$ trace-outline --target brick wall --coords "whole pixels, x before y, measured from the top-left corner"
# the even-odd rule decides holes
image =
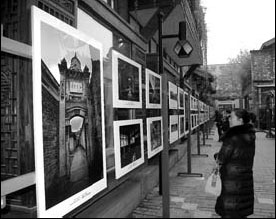
[[[259,50],[255,51],[251,51],[251,62],[252,74],[253,80],[263,80],[261,81],[268,80],[275,80],[275,49],[276,48],[272,47],[274,49]]]
[[[42,91],[42,102],[43,130],[44,164],[45,178],[45,182],[46,190],[52,183],[54,178],[58,172],[59,162],[58,164],[59,156],[59,103],[43,86]]]

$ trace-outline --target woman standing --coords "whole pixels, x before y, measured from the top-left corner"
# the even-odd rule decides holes
[[[255,152],[255,140],[256,138],[253,126],[249,124],[250,116],[246,110],[241,110],[237,109],[231,112],[230,123],[230,129],[223,135],[221,139],[223,142],[222,146],[219,152],[214,155],[220,166],[220,171],[222,183],[222,190],[221,194],[217,199],[216,205],[215,207],[216,213],[225,218],[244,218],[249,215],[253,214],[254,208],[254,197],[253,174],[253,164]]]

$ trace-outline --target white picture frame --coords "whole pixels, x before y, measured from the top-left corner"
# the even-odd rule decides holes
[[[178,90],[178,109],[180,110],[184,110],[185,105],[185,101],[184,90],[182,88],[178,87],[177,86]]]
[[[159,109],[161,109],[162,103],[162,76],[146,68],[145,72],[146,76],[146,108]],[[152,90],[157,90],[154,92],[152,92]]]
[[[149,160],[151,158],[163,150],[163,126],[162,117],[149,117],[151,118],[147,118],[147,142],[148,156]],[[157,131],[154,134],[153,131],[152,132],[153,128]],[[154,142],[153,135],[155,135],[156,140]],[[160,131],[158,130],[159,128],[160,130]],[[157,135],[161,134],[160,135],[160,136]],[[153,126],[158,126],[156,127]]]
[[[170,124],[169,128],[170,138],[169,137],[170,143],[172,143],[178,140],[178,132],[179,134],[178,128],[179,130],[178,125],[178,115],[170,115]]]
[[[178,98],[177,87],[174,83],[170,82],[168,82],[169,92],[169,109],[178,109]]]
[[[185,134],[185,123],[186,123],[185,119],[185,115],[179,115],[179,138],[183,137]]]
[[[113,108],[142,108],[142,66],[138,63],[125,56],[118,52],[112,49],[112,76],[113,98]]]
[[[32,33],[33,81],[33,103],[34,127],[35,133],[34,137],[36,184],[37,217],[44,217],[48,218],[55,217],[61,217],[87,201],[107,187],[105,144],[104,100],[103,81],[103,68],[102,45],[93,39],[67,24],[34,6],[31,7],[32,21]],[[58,99],[59,103],[62,99],[66,99],[66,95],[62,96],[63,86],[59,79],[61,70],[58,73],[54,70],[58,69],[58,64],[61,60],[59,56],[64,57],[71,56],[74,50],[88,66],[90,62],[91,67],[83,68],[83,72],[92,71],[93,63],[91,64],[91,59],[97,57],[97,70],[100,73],[95,76],[99,82],[98,84],[100,87],[97,92],[100,104],[99,109],[101,112],[101,117],[98,118],[101,125],[97,129],[100,133],[99,141],[101,141],[101,145],[96,146],[101,150],[101,154],[98,158],[101,162],[98,167],[102,168],[100,179],[92,183],[88,183],[82,188],[78,187],[73,193],[65,197],[59,197],[55,192],[56,203],[50,203],[46,189],[47,183],[48,182],[44,164],[44,146],[43,123],[42,114],[43,110],[42,95],[43,88],[42,81],[42,63],[48,66],[50,79],[60,91]],[[78,92],[82,89],[82,85],[76,83],[71,86]],[[63,154],[58,157],[59,167],[63,160],[59,159]],[[53,66],[48,65],[51,59],[55,65]],[[91,72],[88,80],[90,85],[92,75]],[[53,177],[62,182],[62,177]],[[71,66],[72,70],[75,71],[76,66]],[[63,126],[59,116],[61,130]],[[59,150],[65,146],[59,144]],[[71,63],[76,61],[78,59],[74,59]],[[63,159],[67,160],[69,155]],[[51,95],[55,96],[49,91]]]
[[[118,179],[130,172],[139,166],[144,163],[144,152],[143,129],[143,119],[135,119],[133,120],[122,120],[113,122],[114,136],[114,141],[115,163],[115,178]],[[135,132],[136,130],[140,136],[135,136]],[[126,136],[134,135],[130,139]],[[136,160],[136,153],[139,156]],[[135,149],[132,147],[138,147]]]

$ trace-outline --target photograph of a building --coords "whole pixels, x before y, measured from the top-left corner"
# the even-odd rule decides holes
[[[170,126],[169,125],[170,129],[170,133],[169,131],[170,135],[169,134],[170,143],[176,142],[174,141],[178,140],[178,115],[170,115],[170,124],[169,122]]]
[[[179,115],[179,138],[184,136],[185,132],[185,115]]]
[[[161,76],[148,69],[146,69],[146,107],[149,108],[161,108],[161,101],[162,97],[161,88]]]
[[[123,55],[115,51],[112,51],[112,60],[113,82],[113,106],[117,108],[142,108],[142,88],[141,65],[137,63]]]
[[[178,107],[178,97],[177,86],[171,82],[168,83],[169,87],[168,85],[169,89],[169,109],[177,109]]]
[[[137,119],[135,120],[128,120],[114,121],[114,139],[115,161],[115,169],[116,179],[121,177],[137,167],[144,162],[144,151],[143,134],[142,119]]]
[[[163,134],[162,136],[163,130],[162,117],[150,117],[152,118],[147,118],[147,140],[148,158],[150,158],[152,157],[158,153],[163,149]]]
[[[54,22],[55,18],[49,18],[47,14],[41,13],[41,11],[35,9],[34,19],[41,19],[41,23],[34,25],[35,41],[37,48],[37,52],[34,61],[34,71],[40,67],[42,77],[40,81],[35,78],[35,85],[34,92],[38,92],[38,85],[41,86],[41,103],[34,104],[34,114],[42,113],[42,122],[35,118],[35,126],[42,125],[42,142],[36,141],[38,149],[36,149],[36,161],[38,170],[43,164],[43,170],[37,174],[37,197],[42,200],[45,199],[45,205],[40,204],[38,211],[40,216],[55,215],[60,216],[71,210],[106,187],[106,180],[105,155],[103,101],[102,93],[103,89],[101,51],[100,45],[88,40],[77,31],[65,24],[57,27]],[[42,112],[39,112],[38,104],[42,104]],[[36,43],[40,41],[40,45]]]
[[[184,93],[183,89],[182,89],[178,87],[178,108],[182,110],[184,109]]]

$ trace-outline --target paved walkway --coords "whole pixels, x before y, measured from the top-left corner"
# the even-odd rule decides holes
[[[187,160],[185,155],[170,171],[170,218],[219,218],[220,216],[215,213],[214,208],[216,200],[216,197],[205,193],[204,189],[206,181],[214,165],[213,154],[219,150],[221,146],[221,143],[217,141],[218,137],[215,127],[211,132],[210,139],[206,139],[206,144],[211,144],[211,147],[201,147],[201,153],[210,155],[207,157],[192,157],[192,173],[202,173],[204,177],[181,177],[177,176],[177,173],[182,172],[186,172]],[[254,214],[248,217],[251,218],[275,218],[275,139],[269,139],[265,138],[266,133],[257,132],[256,149],[256,153],[254,163],[254,177],[255,199]],[[162,217],[162,198],[158,193],[158,186],[152,190],[133,212],[132,217],[135,218],[153,218]],[[193,153],[196,153],[196,147],[193,147]]]

